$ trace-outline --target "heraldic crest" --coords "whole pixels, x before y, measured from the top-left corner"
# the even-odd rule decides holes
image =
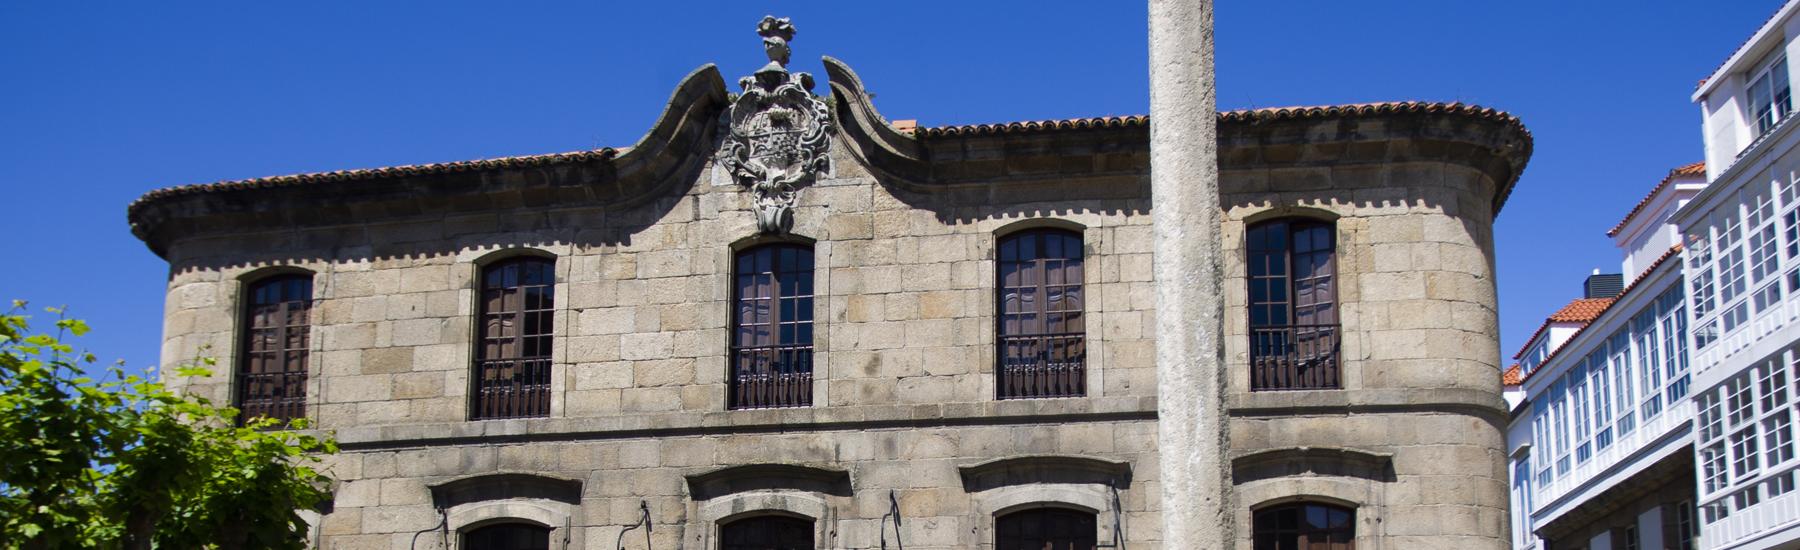
[[[829,150],[831,137],[836,131],[827,103],[810,92],[814,85],[812,76],[804,72],[790,72],[787,68],[791,51],[788,44],[795,36],[795,29],[788,19],[765,16],[757,26],[770,62],[752,75],[739,80],[743,93],[734,99],[729,110],[729,134],[719,152],[720,161],[736,183],[753,194],[760,233],[784,234],[791,229],[797,189],[830,169]]]

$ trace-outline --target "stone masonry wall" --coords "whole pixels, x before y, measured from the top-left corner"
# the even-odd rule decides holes
[[[1149,205],[1147,179],[1099,181],[1014,203],[1009,185],[965,186],[935,194],[905,191],[876,180],[839,147],[834,175],[801,191],[794,233],[816,242],[815,406],[804,409],[729,411],[724,407],[732,247],[757,242],[747,196],[709,165],[677,195],[623,210],[497,204],[494,213],[184,240],[173,245],[163,360],[215,354],[225,374],[174,382],[219,401],[229,401],[242,285],[279,264],[316,272],[308,416],[340,438],[346,451],[328,460],[338,499],[319,527],[321,547],[400,549],[446,522],[451,532],[505,515],[539,518],[578,548],[608,548],[645,502],[652,512],[654,548],[712,548],[716,523],[741,510],[771,509],[818,518],[820,548],[878,548],[890,489],[900,504],[909,549],[978,548],[990,545],[993,513],[1046,503],[1095,511],[1104,544],[1117,532],[1127,548],[1159,548]],[[1350,449],[1385,460],[1386,470],[1356,474],[1309,472],[1239,483],[1240,547],[1249,548],[1250,509],[1301,497],[1353,505],[1358,509],[1358,548],[1504,548],[1507,514],[1491,234],[1493,182],[1478,172],[1442,163],[1394,163],[1223,172],[1227,358],[1231,372],[1233,456],[1300,447]],[[1243,240],[1245,224],[1283,214],[1336,219],[1344,390],[1248,393]],[[1087,398],[1005,401],[994,400],[995,235],[1045,223],[1080,226],[1086,248]],[[527,247],[557,256],[556,329],[551,414],[543,419],[467,422],[477,267]],[[579,504],[531,501],[507,507],[434,509],[429,487],[472,475],[524,472],[583,482]],[[764,489],[696,501],[686,478],[722,468],[763,462],[845,470],[854,489],[849,495]],[[1001,486],[970,486],[959,469],[996,459],[1040,455],[1077,456],[1126,464],[1130,475],[1104,483],[1055,469]],[[1115,199],[1119,186],[1137,186],[1139,199]]]

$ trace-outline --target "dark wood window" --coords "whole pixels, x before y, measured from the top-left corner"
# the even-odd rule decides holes
[[[793,244],[770,244],[744,250],[736,255],[734,295],[735,313],[733,319],[729,404],[734,409],[804,407],[812,405],[814,304],[814,255],[810,247]]]
[[[813,534],[813,521],[785,516],[756,516],[727,523],[720,530],[721,550],[811,550],[815,548]]]
[[[999,399],[1069,397],[1085,395],[1085,341],[1082,238],[1078,233],[1056,229],[1033,229],[1008,235],[1000,239],[997,268],[998,308],[998,341],[996,393]]]
[[[240,421],[260,417],[288,420],[305,417],[306,383],[308,365],[312,300],[312,277],[306,273],[271,277],[254,282],[248,288],[245,315],[245,340],[242,346],[243,356],[238,369],[235,395]]]
[[[553,322],[554,260],[535,257],[522,257],[495,263],[483,268],[480,284],[480,335],[473,385],[472,418],[479,419],[540,417],[549,415]]]
[[[995,522],[995,545],[997,550],[1093,550],[1098,547],[1095,514],[1074,510],[1044,507],[1016,512],[998,517]]]
[[[464,533],[461,549],[466,550],[549,550],[551,529],[535,525],[512,523],[502,523],[483,527]]]
[[[1355,511],[1347,508],[1314,503],[1297,503],[1255,511],[1253,519],[1253,550],[1354,550]]]
[[[1339,331],[1336,301],[1334,228],[1330,223],[1298,219],[1280,219],[1254,225],[1247,232],[1251,390],[1297,390],[1338,388],[1340,384]]]

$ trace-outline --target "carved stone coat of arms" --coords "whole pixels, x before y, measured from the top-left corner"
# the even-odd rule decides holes
[[[827,102],[811,93],[814,83],[812,76],[804,72],[790,72],[787,68],[791,51],[788,45],[796,31],[787,18],[764,17],[758,26],[770,63],[739,82],[742,91],[729,108],[729,133],[719,152],[720,161],[736,183],[753,195],[760,234],[785,234],[791,229],[798,190],[818,176],[830,172],[829,146],[836,131]]]

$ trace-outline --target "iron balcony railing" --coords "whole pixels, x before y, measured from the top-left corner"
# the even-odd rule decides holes
[[[733,350],[733,368],[729,391],[731,409],[750,409],[812,406],[813,349],[810,343],[737,348]]]
[[[547,358],[488,360],[478,362],[474,391],[475,395],[472,414],[473,419],[496,419],[542,417],[549,415],[550,403],[551,360]]]
[[[1251,328],[1250,341],[1250,370],[1252,391],[1332,389],[1341,387],[1340,339],[1338,325],[1290,325]]]
[[[1001,356],[998,363],[996,392],[999,399],[1014,399],[1076,397],[1085,395],[1085,346],[1084,335],[1080,333],[1062,333],[1064,334],[1000,336]]]
[[[303,417],[305,413],[305,395],[306,373],[302,372],[248,373],[240,374],[242,380],[239,423],[260,417],[287,420]]]

